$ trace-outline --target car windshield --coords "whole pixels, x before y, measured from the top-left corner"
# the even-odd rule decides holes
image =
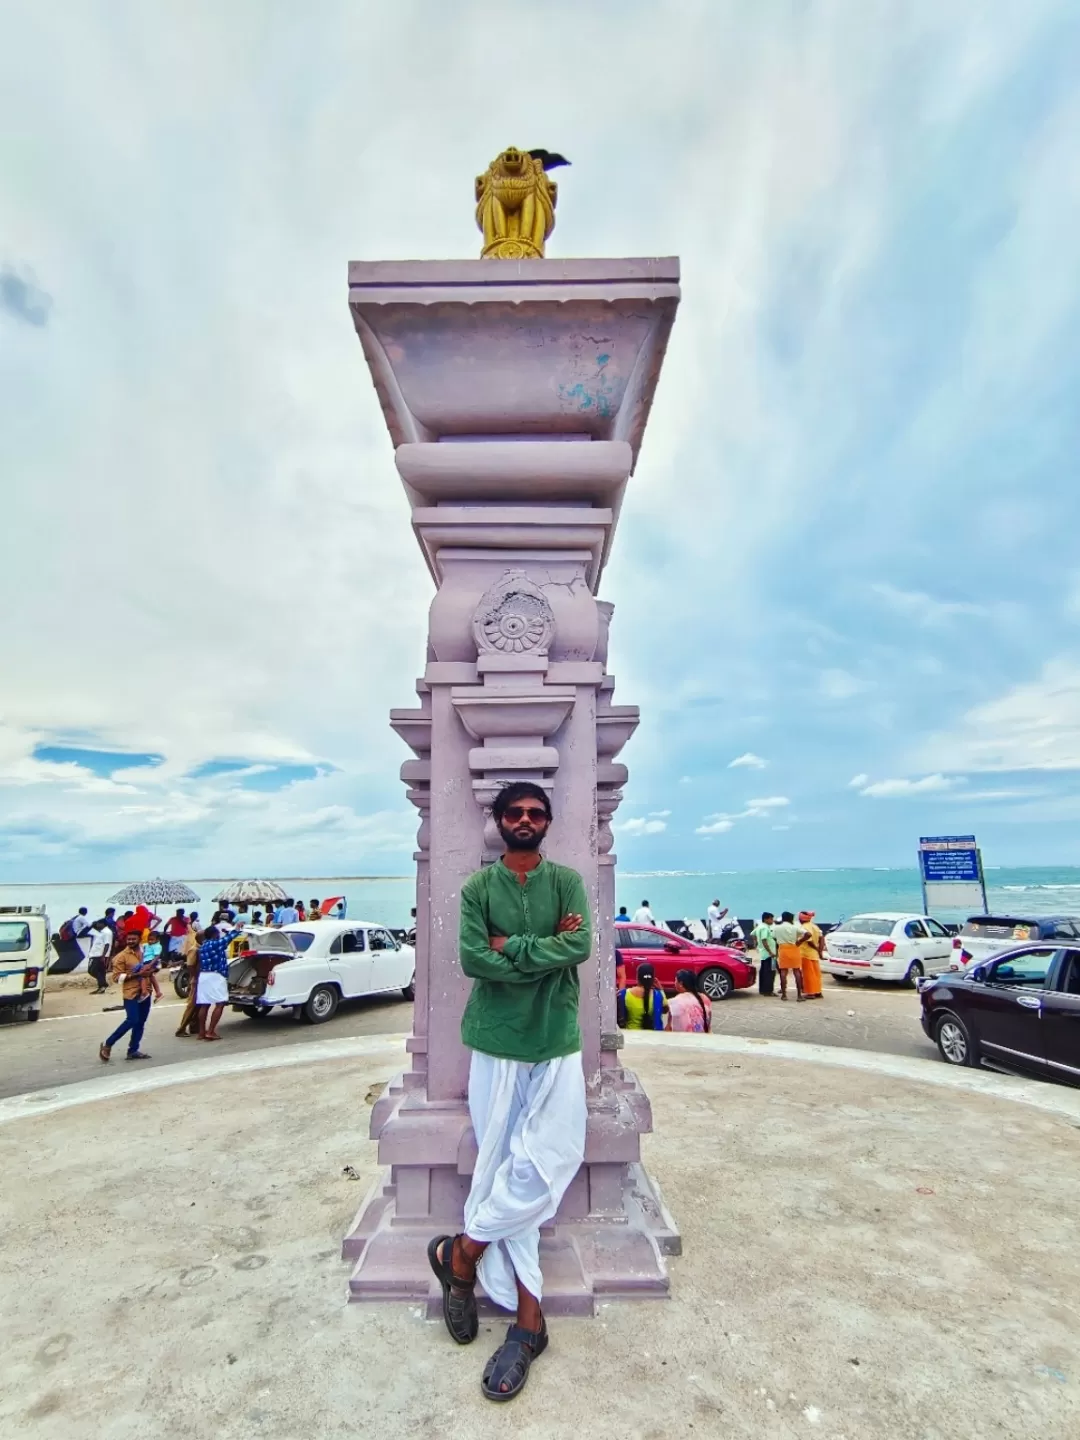
[[[312,944],[315,936],[314,932],[307,931],[289,930],[287,933],[291,941],[294,948],[297,952],[305,952]]]
[[[871,916],[856,916],[842,922],[831,934],[836,935],[847,933],[877,936],[890,936],[896,923],[893,919]]]
[[[28,950],[30,946],[30,933],[29,928],[24,922],[2,921],[0,925],[0,953],[12,953]]]
[[[1037,921],[1029,919],[1025,920],[1013,917],[997,917],[981,916],[969,918],[960,931],[961,936],[990,939],[1007,939],[1026,940],[1038,936],[1039,926]]]

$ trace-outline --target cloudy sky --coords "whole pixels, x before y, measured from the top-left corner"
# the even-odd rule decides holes
[[[385,712],[413,702],[431,590],[345,300],[348,259],[475,256],[472,177],[508,142],[568,153],[552,255],[681,255],[685,297],[602,593],[617,605],[611,659],[622,701],[643,706],[617,849],[630,869],[907,863],[919,833],[977,832],[989,864],[1080,862],[1080,315],[1080,9],[1069,0],[707,0],[473,3],[249,0],[7,1],[0,47],[0,626],[0,876],[5,879],[124,879],[147,873],[407,873],[416,823],[395,772],[406,755]]]

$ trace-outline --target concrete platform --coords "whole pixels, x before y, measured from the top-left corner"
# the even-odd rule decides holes
[[[461,1351],[414,1306],[348,1305],[340,1239],[375,1169],[375,1147],[365,1139],[368,1108],[403,1059],[399,1040],[355,1038],[139,1073],[120,1068],[84,1085],[0,1102],[0,1219],[5,1277],[0,1298],[0,1435],[44,1440],[352,1436],[576,1437],[603,1432],[639,1440],[696,1436],[917,1440],[978,1437],[1072,1440],[1080,1433],[1080,1264],[1076,1199],[1080,1165],[1080,1093],[912,1060],[722,1037],[631,1037],[628,1057],[651,1093],[658,1128],[645,1157],[683,1231],[684,1256],[671,1260],[672,1300],[606,1306],[596,1320],[561,1320],[524,1396],[506,1410],[481,1399],[478,1376],[502,1329],[486,1322],[476,1346]]]

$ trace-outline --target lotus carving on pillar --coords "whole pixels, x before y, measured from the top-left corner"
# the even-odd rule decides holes
[[[522,569],[509,569],[483,596],[474,614],[472,629],[479,653],[526,654],[546,655],[555,633],[554,613],[542,590],[531,581]]]

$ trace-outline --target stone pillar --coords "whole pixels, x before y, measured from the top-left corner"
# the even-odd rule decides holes
[[[581,1024],[589,1109],[585,1162],[540,1243],[548,1312],[591,1313],[598,1298],[665,1295],[668,1285],[663,1255],[678,1250],[678,1235],[640,1161],[640,1134],[652,1128],[648,1101],[633,1075],[620,1066],[615,1010],[612,922],[614,883],[611,824],[628,772],[615,758],[638,724],[637,707],[615,705],[606,663],[611,607],[595,597],[629,476],[633,469],[678,301],[678,262],[631,260],[363,263],[350,265],[350,307],[393,442],[415,532],[437,588],[430,609],[428,659],[416,709],[393,710],[390,723],[413,752],[401,775],[418,810],[417,975],[410,1067],[375,1104],[370,1129],[387,1172],[366,1199],[343,1246],[356,1263],[349,1290],[355,1299],[439,1300],[425,1255],[432,1234],[459,1230],[476,1148],[465,1101],[468,1059],[458,1031],[469,984],[457,961],[458,899],[466,876],[501,853],[489,806],[509,779],[533,779],[551,794],[555,817],[545,854],[583,873],[598,936],[593,955],[581,968]]]

